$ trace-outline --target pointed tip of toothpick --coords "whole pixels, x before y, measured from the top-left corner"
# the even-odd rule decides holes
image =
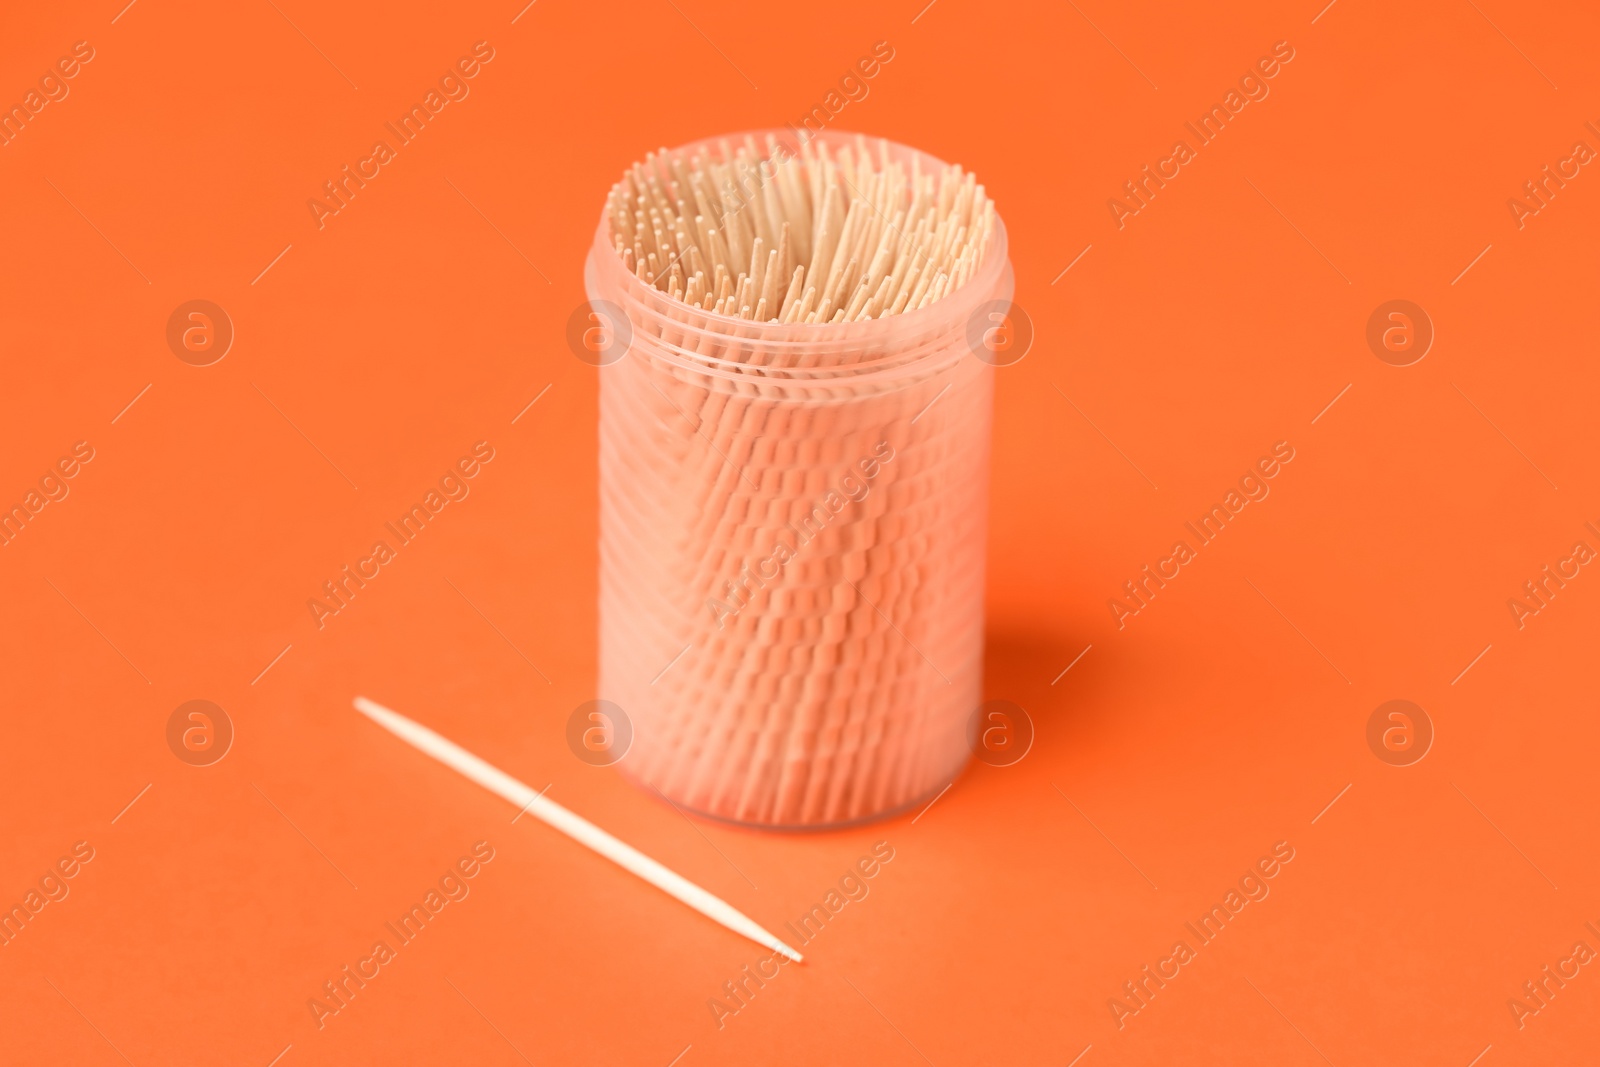
[[[396,720],[410,722],[392,710],[364,696],[357,695],[353,700],[353,705],[355,709],[368,718],[393,733],[397,732],[395,726]]]
[[[773,948],[794,962],[803,962],[803,955],[781,941],[776,939]]]

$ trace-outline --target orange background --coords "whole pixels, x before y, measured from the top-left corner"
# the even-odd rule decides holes
[[[0,955],[0,1061],[99,1064],[618,1063],[1142,1064],[1542,1064],[1583,1062],[1599,1053],[1600,973],[1589,965],[1519,1031],[1506,1002],[1600,923],[1594,683],[1600,580],[1588,567],[1520,631],[1505,603],[1600,521],[1594,348],[1600,180],[1588,166],[1520,230],[1505,203],[1600,121],[1596,18],[1581,5],[1503,3],[1194,5],[833,3],[779,8],[698,0],[346,6],[259,0],[234,5],[117,0],[15,7],[0,38],[0,101],[18,100],[79,39],[97,55],[0,155],[8,253],[0,286],[0,503],[14,503],[79,439],[97,455],[1,555],[1,899],[13,902],[80,839],[97,855]],[[1035,348],[997,381],[987,691],[1027,709],[1038,740],[1015,767],[974,766],[928,811],[849,831],[793,836],[693,823],[565,748],[566,716],[595,693],[596,375],[563,341],[605,189],[645,149],[797,119],[880,39],[896,54],[835,126],[889,136],[975,169],[1001,207]],[[806,911],[879,839],[897,856],[791,966],[719,1029],[706,1003],[760,951],[384,735],[349,707],[360,692],[423,720],[776,928]],[[498,452],[459,502],[319,632],[304,605],[477,440]],[[427,931],[319,1032],[305,1003],[480,838],[498,855]],[[1120,631],[1105,603],[1280,439],[1298,452],[1257,502]],[[454,104],[320,231],[305,204],[480,39],[497,53]],[[1105,204],[1280,39],[1297,54],[1218,139],[1119,231]],[[1107,1004],[1279,840],[1297,855],[1226,931],[1119,1031]],[[164,740],[172,709],[196,697],[220,703],[237,729],[232,751],[210,768],[180,763]],[[190,367],[166,348],[167,316],[196,297],[225,307],[238,336],[221,363]],[[1368,314],[1393,297],[1421,304],[1438,334],[1421,363],[1387,366],[1365,344]],[[1389,767],[1366,747],[1367,716],[1394,697],[1425,708],[1437,737],[1421,763]]]

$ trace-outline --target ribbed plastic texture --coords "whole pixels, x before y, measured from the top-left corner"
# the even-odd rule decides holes
[[[917,312],[857,322],[821,325],[757,323],[694,309],[645,284],[623,268],[603,218],[585,268],[588,298],[620,307],[632,336],[625,356],[600,368],[600,696],[619,705],[633,722],[633,743],[618,769],[688,810],[738,823],[809,829],[864,820],[929,799],[957,775],[970,753],[967,727],[981,699],[983,603],[993,368],[973,355],[967,324],[986,302],[1010,299],[1012,280],[1002,225],[985,261],[966,285]],[[891,154],[909,163],[917,151],[895,144]],[[945,165],[922,154],[924,174]]]

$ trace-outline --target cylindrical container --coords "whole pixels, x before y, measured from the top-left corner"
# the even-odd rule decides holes
[[[631,719],[634,741],[618,769],[686,809],[739,823],[808,829],[864,820],[931,798],[958,774],[969,755],[969,725],[981,700],[984,582],[993,366],[974,355],[973,338],[1009,300],[1013,286],[1003,227],[998,226],[987,255],[967,284],[917,311],[851,323],[791,324],[752,322],[690,307],[640,280],[623,267],[604,217],[585,268],[588,298],[624,355],[600,368],[600,693]],[[889,145],[891,157],[933,173],[946,165],[905,146]]]

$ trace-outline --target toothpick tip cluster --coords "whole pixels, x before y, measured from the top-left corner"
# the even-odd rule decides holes
[[[897,315],[923,308],[962,287],[985,261],[998,222],[993,203],[972,174],[955,165],[941,165],[924,174],[921,156],[911,152],[909,166],[880,138],[874,154],[860,135],[830,151],[827,141],[802,141],[797,155],[768,134],[764,153],[750,135],[737,148],[722,140],[715,156],[700,146],[692,156],[662,148],[628,170],[608,196],[607,215],[615,248],[625,267],[643,282],[677,300],[708,312],[760,322],[839,323]]]

